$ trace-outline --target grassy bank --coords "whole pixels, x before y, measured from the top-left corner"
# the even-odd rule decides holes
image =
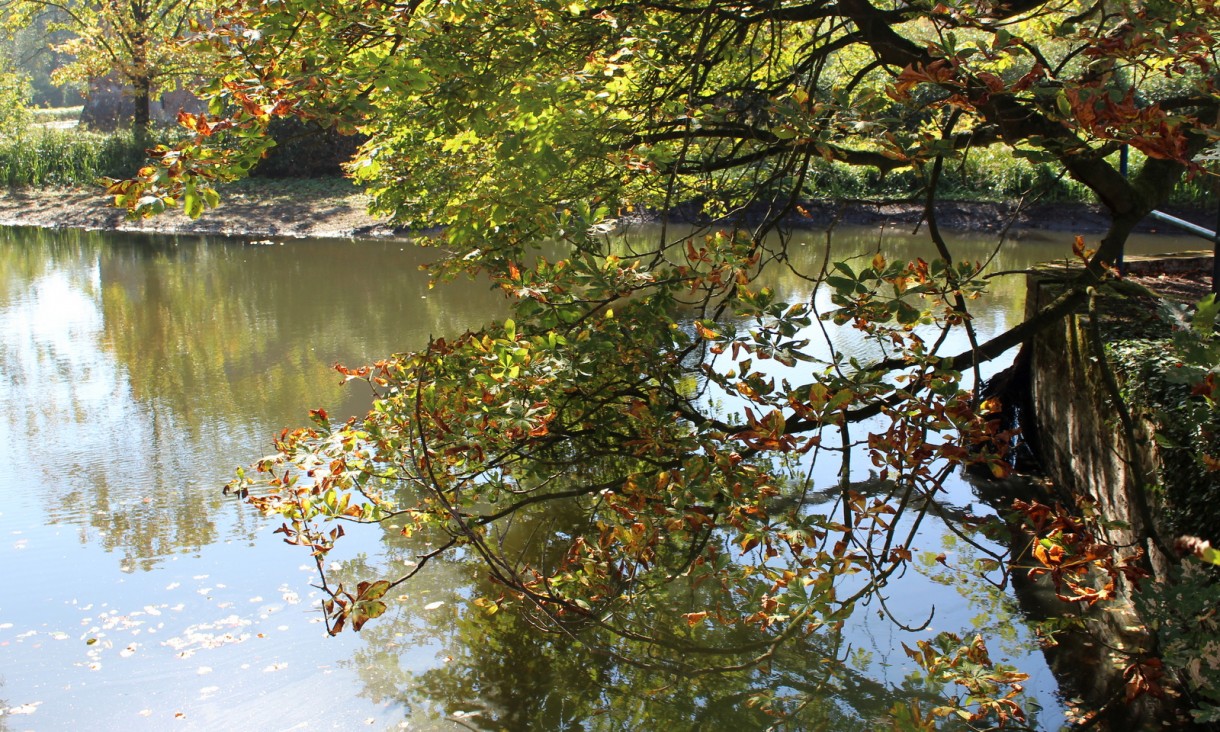
[[[83,106],[74,106],[70,107],[48,108],[34,108],[30,110],[32,122],[38,125],[59,124],[69,124],[74,125],[80,117],[83,110]]]

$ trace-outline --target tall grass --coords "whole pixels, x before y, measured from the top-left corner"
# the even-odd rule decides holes
[[[76,129],[54,129],[31,125],[20,133],[0,138],[0,185],[11,187],[71,186],[92,184],[100,177],[130,177],[145,163],[147,142],[139,144],[131,132],[97,133]]]

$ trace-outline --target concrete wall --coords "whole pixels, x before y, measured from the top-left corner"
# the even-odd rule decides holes
[[[1113,544],[1130,545],[1146,532],[1147,522],[1139,508],[1141,491],[1147,501],[1147,486],[1142,486],[1158,463],[1155,443],[1151,438],[1152,426],[1137,418],[1134,443],[1127,439],[1095,355],[1097,350],[1086,314],[1075,314],[1039,334],[1030,345],[1030,390],[1040,442],[1042,466],[1065,502],[1072,503],[1078,496],[1094,501],[1103,515],[1130,524],[1130,530],[1113,529],[1109,538]],[[1029,315],[1058,294],[1053,275],[1031,275],[1026,308]],[[1158,564],[1165,558],[1156,556]]]
[[[1159,482],[1157,474],[1160,463],[1153,424],[1134,413],[1134,440],[1128,439],[1096,355],[1100,352],[1086,314],[1079,313],[1040,333],[1030,344],[1030,393],[1033,404],[1043,467],[1066,502],[1081,497],[1094,501],[1105,516],[1130,524],[1131,530],[1114,529],[1110,537],[1113,544],[1130,545],[1154,531],[1171,543],[1157,498],[1162,494],[1148,489]],[[1211,257],[1203,253],[1191,253],[1131,258],[1126,265],[1131,273],[1189,271],[1210,268]],[[1065,271],[1048,267],[1028,277],[1026,318],[1054,298]],[[1107,307],[1100,317],[1114,319],[1145,317],[1152,303],[1106,298]],[[1162,577],[1173,560],[1152,544],[1146,546],[1154,572]]]
[[[1030,391],[1043,467],[1059,501],[1069,506],[1090,502],[1103,517],[1128,524],[1130,529],[1112,528],[1107,539],[1129,556],[1142,546],[1147,553],[1153,576],[1165,577],[1172,560],[1145,538],[1149,527],[1160,529],[1163,522],[1156,492],[1147,490],[1159,464],[1156,445],[1151,436],[1155,426],[1135,416],[1133,441],[1129,439],[1120,421],[1098,360],[1094,333],[1086,313],[1077,314],[1042,332],[1027,345],[1030,362]],[[1130,603],[1132,588],[1122,582],[1117,600],[1106,604],[1105,610],[1083,614],[1087,628],[1098,642],[1091,643],[1085,638],[1068,639],[1064,647],[1048,653],[1052,666],[1073,680],[1080,695],[1096,705],[1119,694],[1120,701],[1106,722],[1112,728],[1149,729],[1175,714],[1172,704],[1145,697],[1130,705],[1121,704],[1122,672],[1129,660],[1124,653],[1155,652],[1155,642]],[[1057,296],[1065,271],[1049,268],[1029,276],[1026,310],[1027,317]],[[1053,612],[1055,600],[1039,603],[1045,612]]]

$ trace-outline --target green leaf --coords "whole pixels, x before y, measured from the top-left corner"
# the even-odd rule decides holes
[[[386,580],[380,580],[366,585],[362,583],[363,588],[359,593],[359,599],[364,600],[375,600],[384,596],[391,586],[390,582]]]
[[[853,392],[849,389],[844,389],[837,391],[826,404],[826,411],[836,411],[844,407],[850,403],[854,396]]]
[[[1199,555],[1202,560],[1211,564],[1220,566],[1220,551],[1210,546],[1206,546],[1202,550]]]
[[[855,280],[834,276],[829,276],[826,280],[827,284],[842,293],[849,293],[853,292],[856,286]]]
[[[184,214],[192,219],[196,219],[200,217],[204,211],[204,204],[202,198],[192,190],[188,189],[183,198]]]
[[[1182,447],[1181,443],[1169,437],[1162,432],[1159,431],[1154,434],[1154,439],[1158,446],[1166,448],[1178,448]]]
[[[1211,293],[1198,302],[1196,311],[1192,319],[1192,326],[1195,331],[1206,337],[1210,337],[1214,335],[1216,320],[1220,313],[1220,302],[1216,297],[1216,293]]]
[[[1055,101],[1060,115],[1065,118],[1071,118],[1072,114],[1071,104],[1064,93],[1060,92],[1057,96]]]
[[[896,305],[895,318],[900,324],[907,325],[912,325],[918,322],[922,316],[921,310],[902,300],[897,300]]]
[[[358,602],[351,615],[353,630],[360,631],[367,621],[381,616],[387,610],[387,604],[379,600]]]

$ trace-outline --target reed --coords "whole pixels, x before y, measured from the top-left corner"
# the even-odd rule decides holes
[[[24,187],[67,186],[92,184],[102,177],[130,177],[145,163],[147,143],[139,144],[131,132],[97,133],[74,128],[58,129],[32,125],[17,134],[0,137],[0,184],[9,187]]]

